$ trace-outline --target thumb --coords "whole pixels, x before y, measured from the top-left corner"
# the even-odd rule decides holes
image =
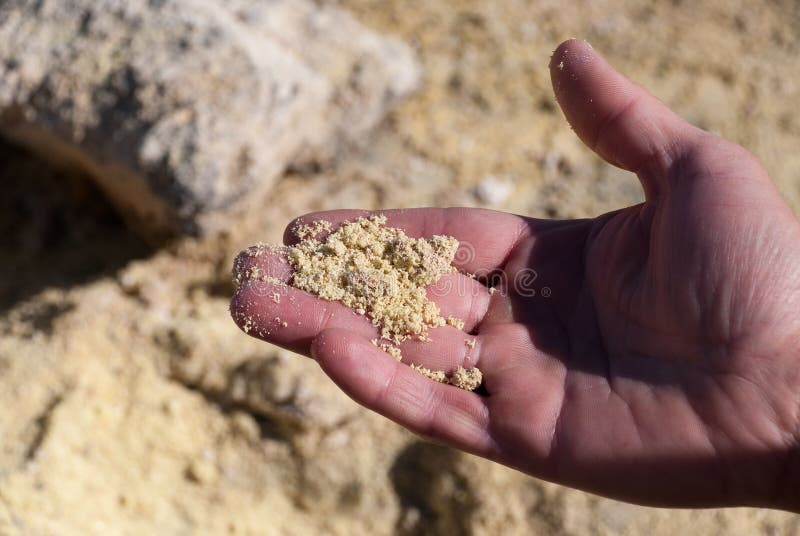
[[[695,146],[703,131],[684,121],[642,87],[632,82],[616,71],[585,41],[573,39],[561,44],[552,55],[550,65],[551,80],[556,97],[568,121],[583,142],[609,163],[637,174],[641,180],[648,198],[662,190],[669,170],[673,163]]]

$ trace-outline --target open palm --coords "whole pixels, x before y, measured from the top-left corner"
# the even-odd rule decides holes
[[[452,235],[466,246],[456,263],[462,272],[487,276],[476,279],[454,273],[428,291],[443,313],[465,319],[463,330],[448,326],[431,331],[432,342],[408,341],[402,344],[402,364],[369,343],[377,332],[369,321],[335,302],[327,302],[295,289],[252,280],[241,286],[232,300],[232,317],[251,334],[311,356],[349,396],[420,434],[550,480],[613,497],[646,504],[697,506],[752,504],[797,508],[796,480],[800,470],[800,225],[757,162],[744,149],[686,124],[650,95],[618,74],[583,41],[567,41],[554,54],[551,68],[556,96],[577,134],[603,158],[640,176],[647,202],[592,219],[565,221],[540,220],[476,209],[425,209],[386,211],[388,225],[403,228],[410,236]],[[409,368],[408,362],[445,370],[477,365],[483,372],[485,393],[475,394],[431,381]],[[234,263],[236,272],[266,274],[288,281],[292,272],[278,253],[256,256],[245,253]],[[333,211],[304,217],[339,222],[367,214],[362,211]],[[276,301],[274,291],[288,296]]]

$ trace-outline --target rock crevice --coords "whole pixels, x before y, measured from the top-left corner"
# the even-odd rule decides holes
[[[180,233],[203,235],[218,229],[229,215],[248,208],[248,201],[269,189],[286,168],[330,159],[342,144],[355,142],[379,122],[394,102],[415,88],[421,75],[408,46],[367,30],[344,11],[305,0],[211,2],[206,0],[133,1],[111,0],[45,0],[33,3],[16,0],[5,3],[0,13],[0,133],[56,163],[74,165],[86,170],[134,228],[155,243]]]

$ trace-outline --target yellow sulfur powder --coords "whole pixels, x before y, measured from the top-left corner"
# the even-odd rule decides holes
[[[282,250],[275,246],[258,245],[248,255],[257,256],[266,251],[284,253],[293,270],[291,285],[327,300],[339,301],[359,314],[367,316],[380,333],[380,339],[373,339],[372,343],[399,361],[403,358],[400,349],[395,345],[412,337],[422,342],[432,341],[427,330],[448,324],[459,329],[464,328],[464,321],[454,317],[442,318],[438,306],[427,297],[426,288],[444,275],[455,271],[451,264],[459,244],[455,238],[447,236],[434,236],[430,238],[410,238],[401,229],[386,227],[386,217],[379,215],[344,223],[334,232],[328,221],[298,222],[292,230],[300,243]],[[411,365],[413,369],[437,382],[446,383],[468,390],[474,390],[481,384],[482,373],[476,368],[468,369],[458,368],[449,378],[444,371],[433,371],[419,365]],[[243,277],[271,282],[269,277],[253,269]],[[271,298],[280,304],[280,294],[274,292]],[[276,322],[286,328],[286,323],[277,318]],[[394,344],[387,344],[381,338]]]
[[[402,230],[385,226],[386,216],[373,216],[345,223],[321,241],[306,231],[298,245],[289,248],[288,259],[294,270],[292,285],[327,300],[339,301],[361,314],[369,316],[383,338],[398,343],[412,336],[424,336],[429,328],[444,325],[446,321],[440,316],[438,307],[426,296],[426,286],[435,283],[442,275],[455,271],[451,264],[459,242],[452,237],[442,236],[416,239],[407,236]],[[324,230],[326,226],[314,224],[312,228]]]

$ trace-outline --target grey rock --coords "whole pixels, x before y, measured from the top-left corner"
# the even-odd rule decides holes
[[[345,12],[306,0],[13,0],[0,2],[0,133],[59,163],[77,164],[87,170],[130,223],[154,242],[178,233],[205,234],[221,226],[229,214],[248,209],[248,200],[267,190],[287,167],[328,159],[344,143],[354,143],[379,122],[391,105],[419,85],[419,69],[408,46],[368,31]]]

